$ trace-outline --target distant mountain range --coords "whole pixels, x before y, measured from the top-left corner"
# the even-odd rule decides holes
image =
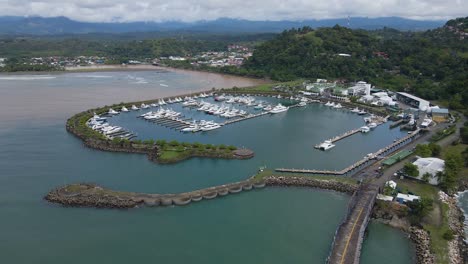
[[[211,21],[199,21],[191,23],[171,21],[173,22],[141,22],[119,23],[95,23],[75,21],[65,17],[54,17],[50,18],[38,17],[28,17],[0,16],[0,34],[17,35],[52,35],[75,34],[100,33],[154,32],[183,31],[211,33],[249,33],[280,32],[286,29],[308,26],[315,28],[320,27],[330,27],[335,25],[348,26],[348,18],[336,19],[311,20],[295,21],[251,21],[247,20],[223,18]],[[386,27],[407,31],[418,31],[436,28],[443,25],[446,21],[428,21],[414,20],[398,17],[367,18],[363,17],[354,17],[349,19],[349,26],[352,28],[358,28],[371,30]]]

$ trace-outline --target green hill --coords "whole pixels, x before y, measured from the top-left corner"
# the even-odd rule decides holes
[[[311,78],[346,79],[350,81],[365,80],[382,87],[400,91],[404,90],[419,95],[428,99],[449,100],[452,108],[461,109],[468,104],[468,91],[466,87],[468,83],[468,18],[461,18],[454,20],[449,20],[444,27],[423,32],[402,32],[392,29],[385,28],[377,31],[354,30],[338,26],[331,28],[322,28],[315,30],[307,27],[285,31],[272,40],[264,43],[257,47],[253,55],[244,65],[243,71],[250,72],[277,80],[285,81],[297,78]]]

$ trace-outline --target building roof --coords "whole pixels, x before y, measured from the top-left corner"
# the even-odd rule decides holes
[[[428,171],[436,172],[444,170],[445,164],[444,160],[437,158],[430,157],[428,158],[420,158],[413,162],[414,165],[419,166],[417,167],[421,169],[420,170],[423,168]]]
[[[377,194],[377,195],[376,199],[386,201],[393,201],[393,197],[391,196],[389,196],[381,194]]]
[[[431,110],[433,114],[435,113],[444,114],[448,114],[449,112],[449,110],[444,108],[432,108],[432,110]]]
[[[407,194],[398,193],[396,198],[399,199],[403,199],[401,200],[408,201],[419,200],[420,198],[419,196]]]
[[[409,98],[420,102],[425,102],[429,103],[428,101],[423,99],[407,93],[403,92],[397,92],[398,94]]]

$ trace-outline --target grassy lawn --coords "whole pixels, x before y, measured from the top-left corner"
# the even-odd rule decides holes
[[[163,160],[173,160],[179,158],[179,156],[183,155],[184,153],[184,151],[183,151],[165,150],[161,152],[160,159]]]
[[[433,204],[434,210],[426,217],[425,217],[422,224],[425,230],[429,232],[431,239],[431,249],[435,254],[437,259],[436,263],[449,263],[447,252],[448,248],[447,240],[443,239],[443,234],[449,230],[448,221],[448,205],[441,202],[438,198],[438,194],[439,188],[431,185],[411,180],[397,180],[397,188],[400,188],[401,192],[404,193],[411,192],[424,198],[428,198],[433,199],[434,203]]]
[[[262,172],[260,172],[255,175],[254,178],[259,180],[269,176],[274,176],[295,177],[300,177],[313,178],[319,180],[331,180],[339,182],[341,182],[349,184],[357,184],[357,180],[347,177],[325,176],[309,174],[297,173],[283,173],[277,172],[270,170],[265,170]]]

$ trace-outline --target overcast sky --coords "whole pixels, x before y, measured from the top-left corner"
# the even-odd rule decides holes
[[[130,21],[159,21],[178,20],[182,21],[213,20],[221,17],[238,18],[253,20],[299,20],[310,19],[339,18],[348,16],[364,16],[371,17],[398,16],[416,19],[445,19],[468,16],[468,0],[249,0],[100,0],[0,0],[0,15],[31,16],[42,16],[46,17],[59,16],[65,16],[75,20],[83,21],[102,22],[119,21],[123,22]]]

